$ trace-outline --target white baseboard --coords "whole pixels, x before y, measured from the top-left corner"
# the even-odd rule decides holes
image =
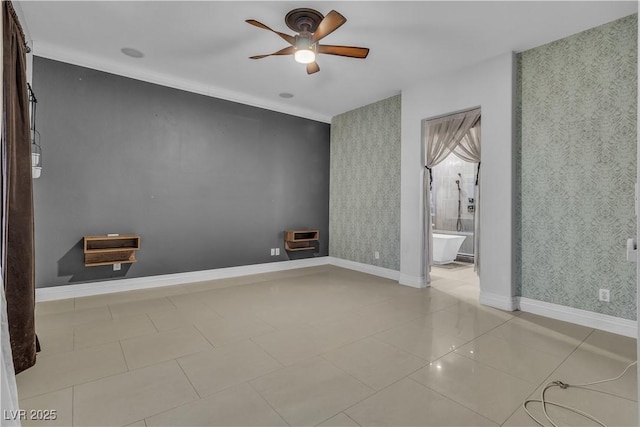
[[[36,301],[40,302],[120,292],[155,288],[196,282],[220,279],[256,274],[274,272],[330,264],[329,257],[320,257],[233,267],[171,274],[95,282],[40,288],[36,288]]]
[[[638,338],[637,327],[637,322],[630,320],[607,315],[574,308],[568,307],[546,302],[520,297],[519,300],[519,306],[521,311],[532,313],[555,319],[569,322],[584,326],[598,329],[633,338]]]
[[[336,266],[361,272],[389,279],[398,281],[400,277],[400,272],[398,271],[376,266],[366,264],[334,257],[329,257],[329,263]]]
[[[393,280],[398,280],[400,275],[398,271],[328,256],[311,258],[225,268],[152,276],[144,277],[82,283],[36,289],[36,301],[41,302],[129,291],[147,289],[198,282],[295,269],[329,264]]]
[[[508,297],[501,295],[493,293],[483,292],[481,289],[479,297],[479,301],[481,304],[507,311],[514,311],[518,309],[517,297]]]
[[[425,281],[424,276],[414,276],[402,273],[400,273],[399,283],[402,285],[408,286],[416,288],[425,288],[429,286]]]

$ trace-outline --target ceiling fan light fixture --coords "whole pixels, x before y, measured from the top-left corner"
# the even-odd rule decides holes
[[[299,62],[297,63],[307,64],[311,63],[315,61],[315,52],[312,51],[314,50],[308,49],[297,49],[294,55],[295,61]]]
[[[247,23],[254,26],[274,33],[287,42],[290,45],[273,53],[264,55],[255,55],[248,58],[255,60],[271,56],[290,55],[294,56],[295,61],[306,65],[306,71],[308,75],[314,74],[321,71],[315,57],[320,54],[334,55],[346,57],[363,59],[367,57],[369,49],[355,46],[327,45],[318,43],[343,25],[348,20],[335,10],[331,10],[326,16],[315,10],[306,8],[298,8],[289,12],[284,19],[287,26],[299,34],[293,36],[277,31],[254,19],[246,19]]]

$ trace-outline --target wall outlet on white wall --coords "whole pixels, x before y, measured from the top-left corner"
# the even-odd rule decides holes
[[[375,251],[374,253],[374,257],[375,259],[379,259],[380,257],[380,255],[378,251]]]
[[[606,289],[599,289],[599,300],[605,302],[610,302],[610,290]]]

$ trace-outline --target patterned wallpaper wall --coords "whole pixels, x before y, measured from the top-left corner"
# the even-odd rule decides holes
[[[399,95],[333,117],[331,125],[330,171],[330,232],[329,255],[340,258],[395,270],[400,270],[400,147],[401,99]],[[379,259],[373,258],[376,251],[381,255]]]
[[[516,167],[520,174],[515,184],[520,186],[519,213],[520,252],[515,258],[521,260],[520,294],[525,297],[628,319],[636,319],[636,265],[626,261],[625,243],[627,238],[636,235],[636,220],[634,214],[634,185],[636,179],[637,61],[637,15],[633,15],[519,54],[518,91],[520,96],[518,140],[521,144],[515,151],[520,154]],[[611,289],[611,303],[598,302],[598,288]]]

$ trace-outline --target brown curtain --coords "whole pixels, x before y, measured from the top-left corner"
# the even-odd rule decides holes
[[[25,38],[17,16],[10,1],[2,1],[3,35],[3,109],[1,142],[2,146],[2,199],[3,250],[2,257],[4,286],[6,297],[10,340],[15,371],[18,373],[34,365],[36,360],[34,261],[34,227],[28,101],[26,71],[26,51]]]

